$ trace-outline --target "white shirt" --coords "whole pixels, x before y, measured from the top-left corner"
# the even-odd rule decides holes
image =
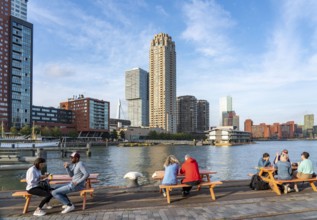
[[[26,190],[29,190],[33,188],[38,186],[41,179],[41,172],[42,171],[38,170],[34,165],[28,169],[26,175],[26,181],[27,183]]]

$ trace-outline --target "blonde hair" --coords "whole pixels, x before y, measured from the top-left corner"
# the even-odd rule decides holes
[[[170,165],[175,163],[179,164],[179,162],[177,158],[173,155],[169,155],[166,159],[164,165],[164,167],[166,167]]]

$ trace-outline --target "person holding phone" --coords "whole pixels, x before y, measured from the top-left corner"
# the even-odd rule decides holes
[[[34,211],[33,215],[38,216],[42,216],[46,214],[46,212],[42,210],[44,209],[52,209],[52,206],[49,206],[48,204],[52,198],[52,195],[49,189],[47,189],[43,188],[40,184],[41,181],[47,178],[49,174],[42,175],[41,171],[46,165],[46,160],[43,158],[38,158],[34,161],[34,165],[27,170],[26,176],[26,180],[27,184],[26,189],[29,194],[36,195],[41,197],[45,197],[40,203],[36,210]]]

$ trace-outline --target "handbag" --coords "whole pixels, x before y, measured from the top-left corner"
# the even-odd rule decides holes
[[[45,190],[46,191],[50,191],[52,189],[48,181],[49,180],[43,180],[39,182],[39,187]]]

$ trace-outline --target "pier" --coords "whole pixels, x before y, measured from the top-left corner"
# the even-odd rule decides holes
[[[217,199],[216,201],[211,201],[209,191],[205,189],[198,193],[195,187],[188,197],[182,198],[180,191],[172,191],[174,198],[172,204],[167,204],[165,198],[158,192],[158,186],[144,186],[139,188],[129,189],[122,187],[104,187],[96,188],[94,199],[88,199],[87,207],[85,211],[81,211],[81,199],[76,193],[70,196],[76,207],[74,211],[64,215],[60,215],[61,205],[54,199],[52,200],[53,210],[47,210],[47,215],[42,219],[59,219],[63,220],[70,219],[268,219],[316,219],[317,213],[317,193],[313,192],[307,185],[302,185],[302,192],[278,196],[273,192],[269,190],[261,191],[252,191],[248,186],[249,180],[239,181],[225,181],[223,185],[215,188]],[[5,192],[0,192],[0,218],[9,220],[24,219],[34,219],[33,212],[41,199],[36,197],[32,198],[31,205],[27,214],[23,215],[21,213],[24,202],[24,198],[15,198],[11,197],[12,190]]]

